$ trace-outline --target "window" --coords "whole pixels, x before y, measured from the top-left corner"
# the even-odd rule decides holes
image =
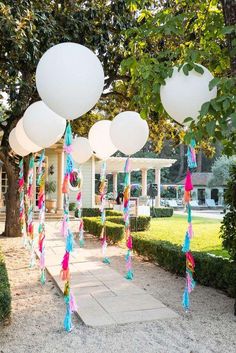
[[[5,194],[7,191],[8,183],[6,170],[5,169],[3,165],[2,169],[2,173],[1,178],[2,178],[1,189],[2,194]]]

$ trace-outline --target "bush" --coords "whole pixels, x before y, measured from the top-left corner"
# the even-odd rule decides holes
[[[173,216],[173,208],[156,208],[152,209],[151,207],[151,216],[155,218],[165,217],[169,217]]]
[[[106,212],[106,215],[109,216],[123,216],[123,213],[119,211],[111,210],[108,209]]]
[[[99,208],[82,208],[82,216],[85,217],[99,217],[101,213]],[[78,217],[78,210],[75,210],[75,217],[79,218]],[[110,208],[105,209],[109,211],[113,209]]]
[[[124,225],[113,223],[108,220],[106,222],[106,233],[108,241],[112,241],[110,242],[116,243],[122,240],[124,236]],[[96,235],[94,236],[100,237],[102,229],[102,225],[100,219],[97,217],[83,217],[84,225],[84,229],[91,234]]]
[[[200,252],[193,252],[194,259],[196,264],[194,277],[198,283],[208,286],[223,290],[231,296],[236,297],[236,263],[220,257],[210,255]],[[139,254],[147,257],[151,260],[157,262],[160,266],[173,273],[184,276],[185,274],[185,255],[181,249],[182,247],[171,243],[167,241],[144,239],[136,233],[133,237],[133,249]]]
[[[10,287],[6,266],[3,257],[0,252],[0,322],[4,320],[10,313],[11,309],[11,300]]]
[[[76,208],[76,203],[72,202],[70,203],[69,204],[69,211],[74,211]]]
[[[149,229],[150,225],[151,217],[145,216],[139,216],[136,218],[130,218],[130,223],[131,231],[144,231]],[[113,222],[119,224],[123,224],[124,226],[124,220],[122,215],[122,217],[112,216],[108,216],[107,219],[108,221]]]

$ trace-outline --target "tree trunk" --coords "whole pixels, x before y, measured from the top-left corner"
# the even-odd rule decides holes
[[[236,0],[221,0],[223,11],[225,23],[228,26],[235,26],[236,22]],[[232,76],[236,76],[236,55],[232,55],[232,51],[235,47],[235,43],[234,45],[233,41],[235,38],[235,32],[229,34],[227,39],[228,43],[228,47],[230,56],[231,64],[231,70]]]
[[[196,171],[200,173],[201,171],[202,173],[202,149],[199,149],[197,155],[197,169]]]
[[[179,147],[179,157],[180,157],[179,161],[180,165],[177,178],[179,179],[183,177],[185,172],[185,148],[184,144],[180,144]]]
[[[16,167],[8,160],[3,162],[6,170],[8,181],[8,188],[6,194],[5,202],[6,206],[6,214],[5,229],[3,235],[7,237],[14,237],[21,236],[21,232],[19,216],[19,207],[20,205],[18,187],[18,171]]]

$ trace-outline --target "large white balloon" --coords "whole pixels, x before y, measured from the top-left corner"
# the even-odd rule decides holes
[[[93,152],[88,139],[83,137],[77,137],[73,139],[72,146],[72,156],[74,160],[75,161],[80,164],[82,164],[89,160],[91,157],[93,153]]]
[[[97,102],[102,94],[104,83],[104,74],[102,66],[98,58],[91,50],[86,47],[76,43],[72,43],[68,42],[59,44],[52,47],[44,53],[38,64],[36,72],[36,85],[41,99],[55,112],[66,119],[74,120],[89,111]]]
[[[103,160],[105,160],[115,153],[117,149],[114,145],[111,139],[110,133],[111,121],[107,120],[102,120],[97,122],[90,128],[90,130],[88,136],[90,144],[97,157]]]
[[[187,117],[191,117],[196,120],[202,105],[207,102],[216,97],[217,93],[216,87],[209,91],[209,82],[214,78],[208,69],[203,66],[198,64],[198,65],[204,69],[204,73],[202,75],[194,70],[191,70],[187,77],[184,73],[182,68],[180,71],[175,67],[171,78],[166,78],[166,85],[161,86],[160,93],[161,101],[164,108],[169,115],[176,121],[182,124]]]
[[[30,105],[25,112],[23,118],[23,124],[24,130],[29,139],[38,145],[44,148],[49,147],[58,141],[62,136],[65,130],[66,124],[66,120],[61,117],[48,108],[41,100]]]
[[[25,149],[31,152],[36,152],[41,150],[42,148],[31,141],[26,134],[24,130],[23,123],[23,118],[21,118],[17,124],[15,130],[16,139],[23,145]]]
[[[15,135],[16,129],[14,128],[10,133],[9,138],[9,142],[10,146],[14,152],[20,156],[24,157],[30,153],[30,151],[26,150],[19,142],[16,137],[16,133]]]
[[[111,137],[112,141],[117,148],[117,149],[127,155],[131,155],[137,152],[144,146],[148,139],[149,134],[149,130],[147,122],[141,118],[139,114],[135,112],[131,111],[126,111],[117,115],[112,122],[110,130]]]

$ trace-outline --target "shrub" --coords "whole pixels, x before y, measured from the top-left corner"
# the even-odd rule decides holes
[[[155,218],[156,216],[156,218],[165,217],[169,217],[173,216],[173,208],[153,208],[155,209],[151,209],[151,216]]]
[[[198,283],[208,286],[223,290],[231,296],[236,297],[236,263],[223,258],[200,252],[193,252],[196,266],[195,269],[195,278]],[[182,247],[171,243],[167,241],[144,239],[136,233],[133,237],[133,249],[139,254],[148,257],[150,260],[155,261],[162,267],[171,272],[184,276],[185,274],[185,255],[181,249]]]
[[[108,241],[110,241],[114,243],[116,243],[122,240],[124,236],[124,225],[113,223],[108,220],[106,222],[106,233]],[[84,225],[85,230],[94,235],[98,237],[100,237],[102,229],[102,225],[100,219],[97,217],[83,217]]]
[[[99,208],[82,208],[82,216],[85,217],[99,217],[101,213]],[[78,210],[75,210],[75,217],[78,217]],[[112,210],[111,208],[107,208],[107,210]]]
[[[0,252],[0,322],[4,320],[10,313],[11,309],[11,300],[10,287],[6,266],[3,257]]]
[[[76,208],[76,203],[72,202],[70,203],[69,204],[69,211],[74,211]]]
[[[224,196],[225,204],[229,207],[228,211],[225,215],[222,223],[221,230],[221,236],[223,239],[223,245],[228,251],[232,259],[236,262],[236,163],[230,167],[230,178],[227,184],[227,188]]]
[[[131,231],[144,231],[149,229],[150,225],[151,217],[145,216],[139,216],[135,218],[133,217],[130,218],[130,223]],[[120,217],[114,216],[108,216],[107,219],[108,220],[111,222],[113,222],[119,224],[124,224],[123,216],[118,216]]]
[[[111,210],[108,209],[106,212],[106,215],[109,216],[123,216],[123,213],[119,211]]]

